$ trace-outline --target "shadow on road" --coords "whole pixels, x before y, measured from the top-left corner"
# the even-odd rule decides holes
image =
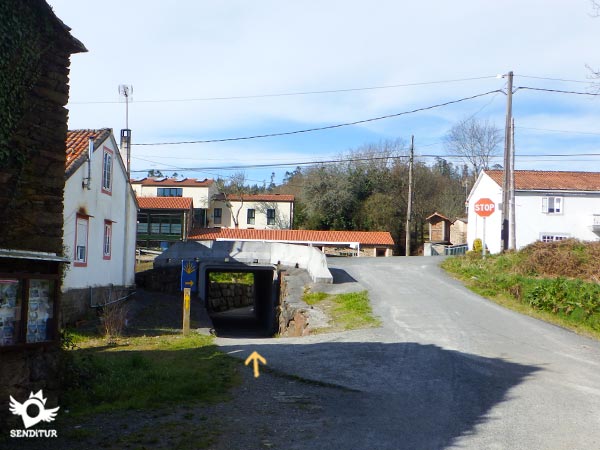
[[[221,345],[220,350],[244,359],[254,350],[267,359],[268,370],[279,371],[319,383],[334,384],[357,391],[341,390],[339,396],[325,401],[317,422],[304,424],[306,440],[300,448],[390,449],[445,449],[459,438],[473,433],[478,425],[495,419],[490,413],[495,406],[509,399],[511,389],[523,382],[540,368],[440,348],[434,345],[423,345],[415,343],[346,343],[342,342],[288,345],[280,342],[276,345]],[[328,424],[322,431],[320,424]]]

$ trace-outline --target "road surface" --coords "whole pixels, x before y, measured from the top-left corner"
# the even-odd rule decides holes
[[[286,339],[217,339],[223,350],[242,358],[257,350],[266,359],[269,368],[318,382],[342,387],[337,395],[328,393],[310,423],[286,424],[307,431],[304,439],[300,438],[289,444],[288,449],[512,449],[600,449],[600,346],[598,342],[535,319],[507,310],[472,293],[437,267],[440,259],[420,257],[338,259],[333,266],[348,274],[335,289],[363,287],[369,291],[374,311],[384,321],[381,328]],[[264,396],[268,386],[262,386],[260,395]]]

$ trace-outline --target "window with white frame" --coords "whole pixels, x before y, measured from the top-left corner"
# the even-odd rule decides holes
[[[74,266],[86,266],[88,259],[88,237],[89,221],[88,217],[78,215],[76,219],[75,253],[74,258]]]
[[[112,151],[105,147],[103,151],[103,159],[102,182],[102,191],[106,193],[111,193],[112,187],[112,179],[113,159],[113,155]]]
[[[275,209],[267,209],[267,225],[275,225]]]
[[[563,214],[563,198],[556,196],[548,196],[542,198],[542,212],[546,214]]]
[[[552,242],[564,240],[569,238],[569,235],[565,234],[545,233],[544,233],[540,235],[540,240],[543,242]]]
[[[112,222],[107,220],[104,224],[103,248],[103,259],[107,260],[111,259],[112,235]]]
[[[247,212],[247,224],[251,225],[255,224],[255,209],[248,209]]]

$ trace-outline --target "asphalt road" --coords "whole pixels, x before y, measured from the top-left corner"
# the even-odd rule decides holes
[[[528,449],[600,449],[600,343],[535,319],[502,308],[468,291],[437,268],[438,258],[359,258],[335,260],[337,278],[342,281],[332,289],[368,288],[375,313],[384,321],[381,328],[286,339],[217,339],[224,351],[243,358],[255,350],[265,357],[270,368],[300,377],[342,387],[337,395],[328,394],[320,410],[323,417],[315,416],[311,434],[286,447],[292,449]],[[286,424],[302,428],[307,424]],[[260,395],[267,389],[263,383]]]

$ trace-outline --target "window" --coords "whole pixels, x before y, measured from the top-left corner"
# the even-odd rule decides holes
[[[548,214],[561,214],[563,211],[563,197],[556,197],[551,196],[547,197],[542,197],[542,212]]]
[[[215,207],[213,216],[214,222],[214,224],[221,224],[222,222],[222,208],[216,208]]]
[[[193,211],[193,220],[194,226],[205,227],[206,227],[207,223],[206,221],[207,215],[207,210],[203,208],[194,208]]]
[[[110,194],[112,189],[112,175],[113,157],[113,152],[104,146],[103,157],[102,185],[102,192]]]
[[[569,238],[569,236],[565,234],[551,234],[547,233],[549,234],[542,234],[539,239],[543,242],[551,242],[564,240]]]
[[[182,197],[183,195],[183,189],[181,188],[157,188],[157,196],[160,197]]]
[[[267,209],[267,225],[275,225],[275,209]]]
[[[112,232],[112,222],[105,220],[104,225],[103,249],[103,259],[108,260],[112,259],[111,258]]]
[[[88,254],[87,250],[88,246],[88,238],[89,220],[87,216],[77,215],[76,222],[75,250],[74,261],[74,266],[79,267],[87,265],[87,260]]]
[[[255,224],[255,209],[248,209],[247,212],[247,224],[251,225]]]

